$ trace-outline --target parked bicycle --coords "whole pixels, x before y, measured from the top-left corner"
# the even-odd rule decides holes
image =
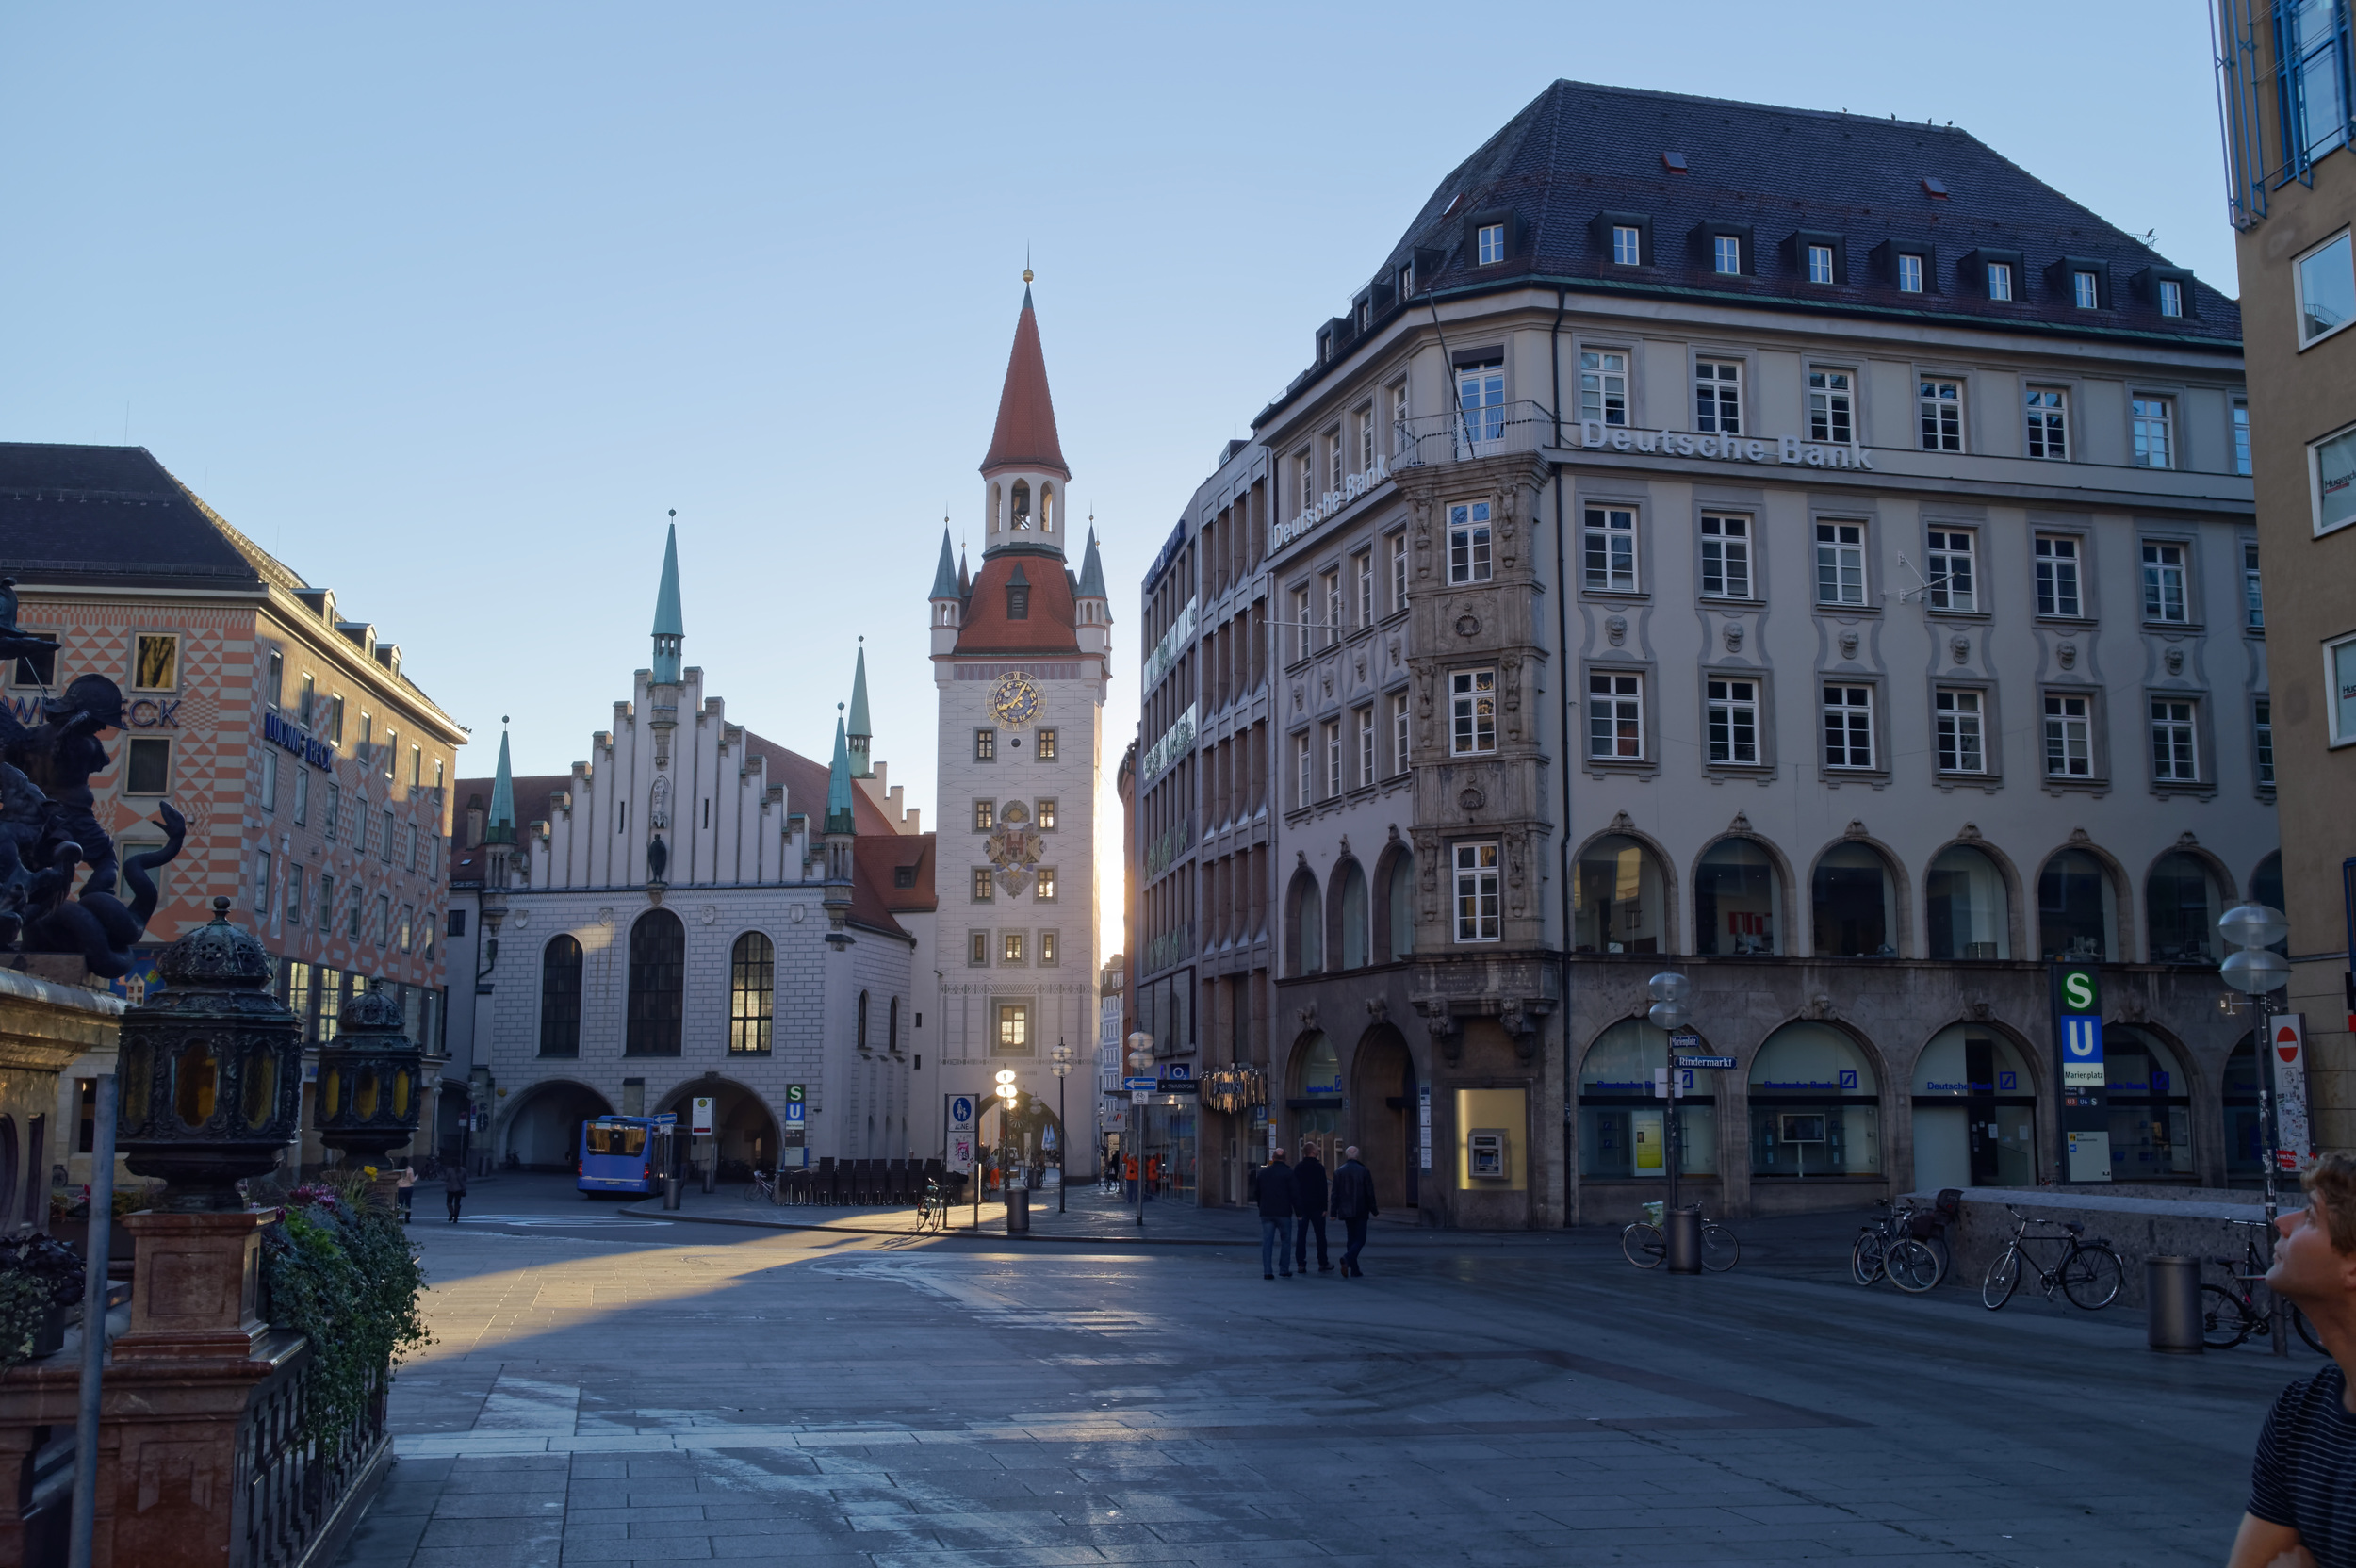
[[[742,1190],[742,1200],[748,1202],[760,1200],[775,1204],[777,1200],[777,1180],[775,1172],[754,1169],[749,1172],[749,1179]]]
[[[1666,1258],[1667,1247],[1661,1227],[1642,1220],[1629,1224],[1621,1234],[1621,1248],[1628,1262],[1641,1268],[1658,1267]],[[1735,1266],[1740,1257],[1740,1242],[1733,1233],[1720,1222],[1704,1217],[1701,1223],[1701,1262],[1704,1268],[1713,1272],[1724,1272]]]
[[[2253,1336],[2266,1337],[2273,1332],[2272,1292],[2264,1290],[2266,1271],[2256,1233],[2267,1229],[2263,1221],[2232,1221],[2250,1230],[2242,1259],[2210,1258],[2202,1261],[2224,1269],[2233,1283],[2230,1287],[2205,1282],[2201,1286],[2204,1347],[2214,1349],[2233,1348]],[[2325,1353],[2309,1321],[2295,1304],[2282,1304],[2293,1329],[2311,1349]]]
[[[1917,1208],[1914,1204],[1895,1205],[1884,1200],[1885,1216],[1878,1221],[1862,1228],[1852,1249],[1851,1270],[1855,1282],[1868,1287],[1886,1276],[1899,1289],[1915,1294],[1925,1293],[1942,1282],[1950,1263],[1940,1217],[1935,1211]]]
[[[921,1202],[916,1231],[921,1233],[926,1231],[945,1233],[951,1201],[949,1196],[938,1180],[928,1178]]]
[[[2124,1262],[2104,1237],[2086,1238],[2084,1225],[2068,1221],[2036,1221],[2006,1205],[2018,1224],[2004,1252],[1989,1266],[1981,1292],[1983,1305],[1992,1312],[2004,1307],[2021,1284],[2024,1264],[2036,1271],[2042,1295],[2050,1301],[2057,1289],[2079,1308],[2090,1311],[2106,1307],[2116,1299],[2124,1282]],[[2029,1248],[2048,1241],[2061,1248],[2052,1269],[2038,1261]],[[2032,1223],[2053,1225],[2064,1234],[2029,1235]]]

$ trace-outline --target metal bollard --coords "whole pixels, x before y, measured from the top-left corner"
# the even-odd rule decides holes
[[[1006,1234],[1011,1235],[1027,1235],[1030,1230],[1029,1189],[1021,1185],[1010,1185],[1005,1193],[1006,1207]]]
[[[2153,1256],[2146,1259],[2148,1307],[2148,1342],[2151,1348],[2168,1353],[2195,1354],[2203,1352],[2201,1296],[2199,1260],[2181,1256]]]
[[[1663,1230],[1666,1246],[1666,1267],[1671,1273],[1696,1274],[1702,1273],[1701,1251],[1701,1210],[1697,1204],[1668,1211]]]

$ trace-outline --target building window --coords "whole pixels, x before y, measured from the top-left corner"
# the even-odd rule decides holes
[[[1035,734],[1035,752],[1036,760],[1042,762],[1051,762],[1058,760],[1058,739],[1056,727],[1045,727],[1038,729]]]
[[[1739,434],[1742,428],[1741,413],[1741,362],[1702,360],[1695,363],[1695,432],[1702,433]]]
[[[326,802],[322,826],[323,838],[331,841],[337,840],[339,831],[340,808],[340,787],[331,780],[326,785]]]
[[[1304,587],[1295,589],[1291,595],[1293,640],[1296,659],[1307,658],[1313,649],[1310,591]]]
[[[543,952],[538,1054],[544,1057],[577,1057],[580,1053],[580,1029],[584,953],[578,939],[561,933],[546,943]]]
[[[1918,254],[1901,253],[1898,257],[1898,287],[1903,292],[1922,292],[1924,287],[1923,270],[1923,257]]]
[[[1303,449],[1297,457],[1297,484],[1299,506],[1305,510],[1315,503],[1317,493],[1314,458],[1310,451]]]
[[[261,849],[256,855],[253,906],[256,917],[266,917],[270,910],[273,858],[270,851]]]
[[[1341,727],[1338,720],[1328,720],[1321,726],[1325,772],[1325,796],[1330,799],[1342,793],[1342,746]]]
[[[2014,299],[2013,271],[2010,263],[1991,262],[1987,264],[1987,285],[1988,300],[1999,302],[2008,302]]]
[[[1854,442],[1852,375],[1847,371],[1819,370],[1808,374],[1808,397],[1810,441],[1846,445]]]
[[[1369,403],[1361,406],[1354,416],[1358,436],[1358,467],[1360,472],[1368,472],[1374,468],[1377,448],[1376,426],[1373,405]]]
[[[1035,880],[1035,900],[1041,903],[1055,902],[1057,898],[1057,872],[1055,868],[1042,867],[1037,871]]]
[[[1332,646],[1338,639],[1343,624],[1343,602],[1340,574],[1338,568],[1321,574],[1320,580],[1324,608],[1324,620],[1321,646]]]
[[[973,760],[977,761],[994,761],[997,737],[994,727],[978,727],[973,732]]]
[[[1720,235],[1712,237],[1713,271],[1721,275],[1736,275],[1742,271],[1741,244],[1739,236]]]
[[[381,749],[383,776],[388,782],[395,778],[399,747],[397,729],[388,727],[384,744]]]
[[[2149,706],[2154,777],[2156,781],[2187,783],[2199,781],[2197,751],[2194,728],[2195,704],[2189,700],[2153,699]]]
[[[297,721],[306,728],[311,727],[315,720],[317,706],[316,678],[306,671],[301,678],[296,704]]]
[[[2356,638],[2343,638],[2325,645],[2327,707],[2331,745],[2337,745],[2356,740]]]
[[[2183,284],[2176,280],[2161,280],[2159,286],[2159,300],[2161,314],[2167,318],[2181,318],[2184,314],[2184,292]]]
[[[410,750],[409,786],[413,789],[420,788],[422,783],[422,748],[414,744]]]
[[[1453,584],[1490,580],[1492,574],[1490,526],[1491,503],[1484,501],[1455,505],[1449,507],[1448,561],[1449,581]]]
[[[1356,607],[1356,624],[1361,627],[1372,626],[1376,617],[1373,558],[1371,550],[1358,552],[1352,559],[1352,577],[1355,588]]]
[[[1408,696],[1403,693],[1393,695],[1391,699],[1392,771],[1395,775],[1405,775],[1409,768]]]
[[[1389,543],[1389,553],[1391,582],[1391,596],[1390,610],[1394,612],[1406,610],[1408,601],[1408,549],[1406,534],[1401,532],[1391,536]]]
[[[994,901],[995,886],[991,871],[987,868],[975,868],[971,872],[972,902],[986,903]]]
[[[997,1054],[1001,1055],[1027,1055],[1031,1054],[1027,1004],[1003,1003],[997,1005],[998,1033]]]
[[[1828,684],[1823,687],[1825,766],[1842,769],[1869,769],[1875,766],[1872,717],[1872,691],[1870,687]]]
[[[2259,568],[2259,545],[2253,540],[2245,540],[2243,544],[2243,577],[2246,629],[2263,630],[2265,624],[2261,580]]]
[[[1642,675],[1597,672],[1590,675],[1588,710],[1589,754],[1592,760],[1639,760],[1644,756],[1642,708]]]
[[[384,947],[390,945],[392,931],[392,914],[389,895],[380,893],[375,900],[375,926],[377,946]]]
[[[1933,609],[1969,612],[1978,611],[1973,565],[1975,539],[1972,530],[1933,530],[1928,532],[1929,564],[1928,600]]]
[[[134,639],[133,689],[144,691],[173,691],[179,686],[179,637],[175,634],[139,634]]]
[[[361,939],[365,912],[365,894],[359,887],[355,886],[352,889],[352,895],[347,913],[346,938],[354,943]]]
[[[1020,964],[1024,962],[1025,945],[1025,935],[1020,932],[1004,932],[1001,937],[1000,961],[1004,964]]]
[[[45,649],[18,656],[11,666],[11,685],[48,687],[56,684],[57,649]]]
[[[1504,224],[1490,224],[1481,226],[1477,231],[1479,265],[1489,265],[1503,261],[1505,253]]]
[[[2235,474],[2246,477],[2252,474],[2250,437],[2248,405],[2238,400],[2232,405],[2231,416]]]
[[[1592,506],[1585,508],[1582,539],[1583,585],[1590,591],[1634,593],[1639,589],[1634,544],[1634,512],[1632,508]]]
[[[1500,937],[1500,906],[1497,843],[1491,841],[1454,845],[1455,890],[1455,941],[1466,943],[1495,941]]]
[[[345,710],[345,698],[340,694],[334,694],[328,699],[327,706],[328,734],[331,744],[339,746],[343,743]]]
[[[1742,515],[1706,514],[1702,517],[1702,595],[1707,597],[1751,598],[1751,583],[1749,518]]]
[[[986,931],[973,931],[969,938],[969,967],[988,967],[990,960],[990,934]]]
[[[1055,966],[1058,962],[1058,949],[1057,933],[1050,931],[1041,931],[1038,938],[1038,963],[1042,966]]]
[[[1612,230],[1612,260],[1616,265],[1633,266],[1642,265],[1641,228],[1631,225],[1613,225]]]
[[[1496,750],[1495,704],[1496,675],[1493,668],[1450,672],[1451,754],[1459,756],[1483,754]]]
[[[266,705],[272,711],[278,711],[282,706],[284,680],[284,655],[273,649],[268,656],[266,668],[267,676],[264,696]]]
[[[774,945],[764,934],[746,931],[736,939],[731,950],[730,972],[729,1054],[766,1053],[770,1051],[774,1010]]]
[[[1329,488],[1337,492],[1343,488],[1344,474],[1343,446],[1341,429],[1337,426],[1327,433],[1326,441],[1327,470],[1329,477]]]
[[[2028,457],[2066,461],[2068,454],[2066,391],[2054,388],[2030,388],[2026,393],[2026,449]]]
[[[2270,789],[2275,786],[2273,743],[2270,697],[2256,698],[2253,705],[2254,743],[2257,780],[2260,787]]]
[[[1759,763],[1759,683],[1750,679],[1712,679],[1706,681],[1706,717],[1709,755],[1710,763],[1745,766]]]
[[[414,906],[404,905],[401,907],[399,919],[397,943],[400,951],[405,954],[412,950],[412,936],[414,921]]]
[[[2094,309],[2100,307],[2098,275],[2090,270],[2076,270],[2072,273],[2073,305],[2079,309]]]
[[[1580,418],[1612,426],[1626,426],[1628,422],[1628,359],[1624,352],[1585,350],[1580,355]]]
[[[300,864],[291,864],[287,867],[285,904],[285,921],[289,928],[300,931],[303,927],[305,870]]]
[[[1935,693],[1935,723],[1939,770],[1943,773],[1979,774],[1986,771],[1983,728],[1982,694],[1976,691],[1940,689]]]
[[[1369,706],[1354,710],[1356,743],[1356,785],[1371,785],[1376,779],[1376,727],[1373,709]]]
[[[1390,410],[1394,429],[1395,453],[1405,454],[1412,439],[1409,424],[1411,407],[1407,384],[1402,381],[1390,387]],[[1402,301],[1408,297],[1403,286],[1399,296]]]
[[[2138,398],[2131,400],[2133,466],[2160,469],[2171,467],[2171,404],[2166,398]]]
[[[1481,365],[1464,367],[1457,370],[1460,417],[1456,439],[1480,444],[1492,443],[1501,438],[1504,415],[1502,361],[1491,361]]]
[[[2169,624],[2188,624],[2188,614],[2184,547],[2178,545],[2147,542],[2141,546],[2144,617],[2147,621]]]
[[[1866,603],[1863,523],[1820,521],[1816,526],[1817,591],[1819,603],[1860,606]]]
[[[1295,736],[1296,766],[1296,805],[1304,808],[1313,804],[1315,799],[1313,783],[1312,741],[1305,732]]]
[[[2299,300],[2299,329],[2301,348],[2336,333],[2356,317],[2356,265],[2351,262],[2351,237],[2344,232],[2298,262],[2295,271]]]
[[[992,801],[976,799],[973,804],[973,832],[988,833],[995,829],[995,807]]]
[[[2090,705],[2089,696],[2049,694],[2044,697],[2044,735],[2047,776],[2058,778],[2084,778],[2092,776]]]
[[[2070,536],[2038,535],[2035,542],[2036,591],[2038,615],[2074,618],[2081,615],[2078,540]]]
[[[168,738],[141,737],[129,740],[124,746],[123,793],[131,795],[160,795],[168,792],[172,743]]]
[[[258,755],[260,769],[258,783],[258,802],[260,809],[266,812],[274,812],[277,802],[277,790],[279,771],[278,761],[275,754],[264,752]]]
[[[382,858],[389,865],[395,860],[395,821],[393,812],[387,808],[380,813],[381,831],[379,848]]]
[[[1041,831],[1055,831],[1057,825],[1058,803],[1055,798],[1042,798],[1036,801],[1034,807],[1034,818],[1037,827]]]
[[[318,915],[317,926],[322,935],[332,932],[335,916],[335,886],[334,875],[322,872],[319,880],[316,907]]]
[[[1813,285],[1829,285],[1835,282],[1834,251],[1831,246],[1811,244],[1807,247],[1808,279]]]
[[[1920,446],[1924,450],[1957,452],[1964,451],[1963,419],[1960,383],[1953,380],[1925,379],[1919,382]]]

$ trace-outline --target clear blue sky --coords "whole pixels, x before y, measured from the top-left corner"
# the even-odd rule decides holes
[[[1346,305],[1438,179],[1555,76],[1953,122],[2234,294],[2203,6],[2166,2],[1966,8],[1567,6],[563,7],[15,6],[0,11],[0,439],[143,444],[237,525],[403,647],[408,671],[479,738],[459,771],[489,772],[500,713],[513,713],[519,769],[564,770],[645,663],[665,510],[679,510],[689,654],[739,722],[823,758],[859,634],[868,636],[877,748],[933,822],[925,594],[944,510],[967,535],[1028,247],[1076,511],[1095,510],[1119,625],[1106,777],[1136,721],[1136,584],[1216,450],[1304,365],[1315,326]],[[1117,832],[1103,864],[1108,953],[1119,940]]]

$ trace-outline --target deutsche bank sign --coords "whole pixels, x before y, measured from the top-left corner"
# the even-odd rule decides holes
[[[2064,1014],[2059,1019],[2062,1045],[2062,1080],[2065,1087],[2101,1087],[2105,1084],[2102,1026],[2099,1014]]]

